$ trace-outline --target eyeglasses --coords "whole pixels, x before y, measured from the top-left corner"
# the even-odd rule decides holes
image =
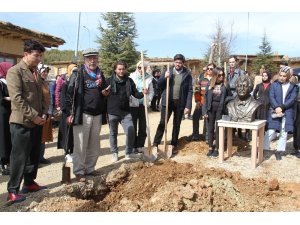
[[[224,78],[224,74],[218,74],[218,78],[219,77],[223,76]]]
[[[139,71],[142,67],[138,67]]]
[[[208,68],[206,69],[212,71],[214,68]]]

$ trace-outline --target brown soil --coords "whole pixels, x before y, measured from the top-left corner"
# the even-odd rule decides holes
[[[293,183],[281,182],[276,179],[268,180],[264,178],[248,178],[244,177],[238,172],[230,172],[223,169],[207,167],[202,163],[204,159],[207,159],[206,152],[207,146],[205,142],[186,142],[184,137],[180,139],[179,154],[172,160],[165,160],[161,159],[153,163],[138,161],[133,161],[129,163],[122,163],[120,167],[98,177],[90,177],[86,183],[74,183],[70,185],[61,186],[59,190],[40,201],[31,203],[31,205],[22,209],[25,211],[47,211],[51,212],[62,211],[84,212],[99,211],[125,212],[130,211],[142,211],[146,212],[169,211],[177,212],[186,211],[215,211],[219,212],[230,211],[254,211],[258,212],[263,211],[300,211],[300,183]],[[188,162],[183,160],[186,155],[193,156],[194,160],[189,158]],[[247,150],[242,142],[238,148]]]

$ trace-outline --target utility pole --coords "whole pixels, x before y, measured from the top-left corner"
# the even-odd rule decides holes
[[[81,12],[79,12],[78,22],[77,37],[76,49],[75,54],[75,62],[77,65],[78,61],[78,52],[79,40],[80,26]]]

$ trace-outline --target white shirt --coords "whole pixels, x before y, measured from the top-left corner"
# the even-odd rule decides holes
[[[283,99],[283,104],[284,104],[288,89],[290,85],[290,82],[289,82],[282,84]]]

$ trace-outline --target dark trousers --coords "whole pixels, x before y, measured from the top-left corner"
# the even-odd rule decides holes
[[[12,149],[10,159],[10,178],[8,182],[7,188],[8,192],[13,192],[17,193],[19,191],[23,176],[24,176],[24,185],[29,185],[33,184],[35,179],[36,179],[39,161],[41,141],[42,135],[42,126],[37,126],[33,128],[27,128],[19,124],[12,124],[10,125],[12,144]]]
[[[161,96],[162,95],[156,95],[158,96],[153,96],[153,98],[151,102],[151,108],[152,110],[160,108],[159,107]]]
[[[193,115],[193,135],[199,135],[199,127],[200,121],[199,121],[202,116],[202,109],[201,107],[199,108],[196,107],[194,110]]]
[[[139,107],[130,107],[132,118],[133,123],[135,131],[135,135],[134,148],[144,147],[145,141],[147,136],[146,129],[146,123],[145,110],[144,105],[140,104]]]
[[[220,148],[219,147],[219,131],[216,121],[221,119],[222,117],[222,113],[219,109],[218,111],[219,106],[219,102],[214,102],[213,101],[212,106],[210,111],[208,111],[208,120],[207,118],[208,124],[208,143],[210,148],[214,147],[213,146],[214,136],[215,126],[216,128],[216,149]]]
[[[180,130],[180,125],[182,120],[183,112],[184,114],[184,109],[181,109],[179,106],[179,102],[177,101],[170,101],[170,103],[168,109],[168,122],[172,112],[173,114],[173,125],[172,136],[171,145],[177,146],[178,142],[178,138]],[[161,110],[161,117],[159,125],[158,125],[156,133],[154,139],[154,145],[159,145],[164,134],[165,124],[165,120],[166,108],[164,105]]]
[[[300,150],[300,102],[297,102],[296,105],[297,109],[296,107],[296,118],[294,122],[293,140],[293,145],[295,150]]]

